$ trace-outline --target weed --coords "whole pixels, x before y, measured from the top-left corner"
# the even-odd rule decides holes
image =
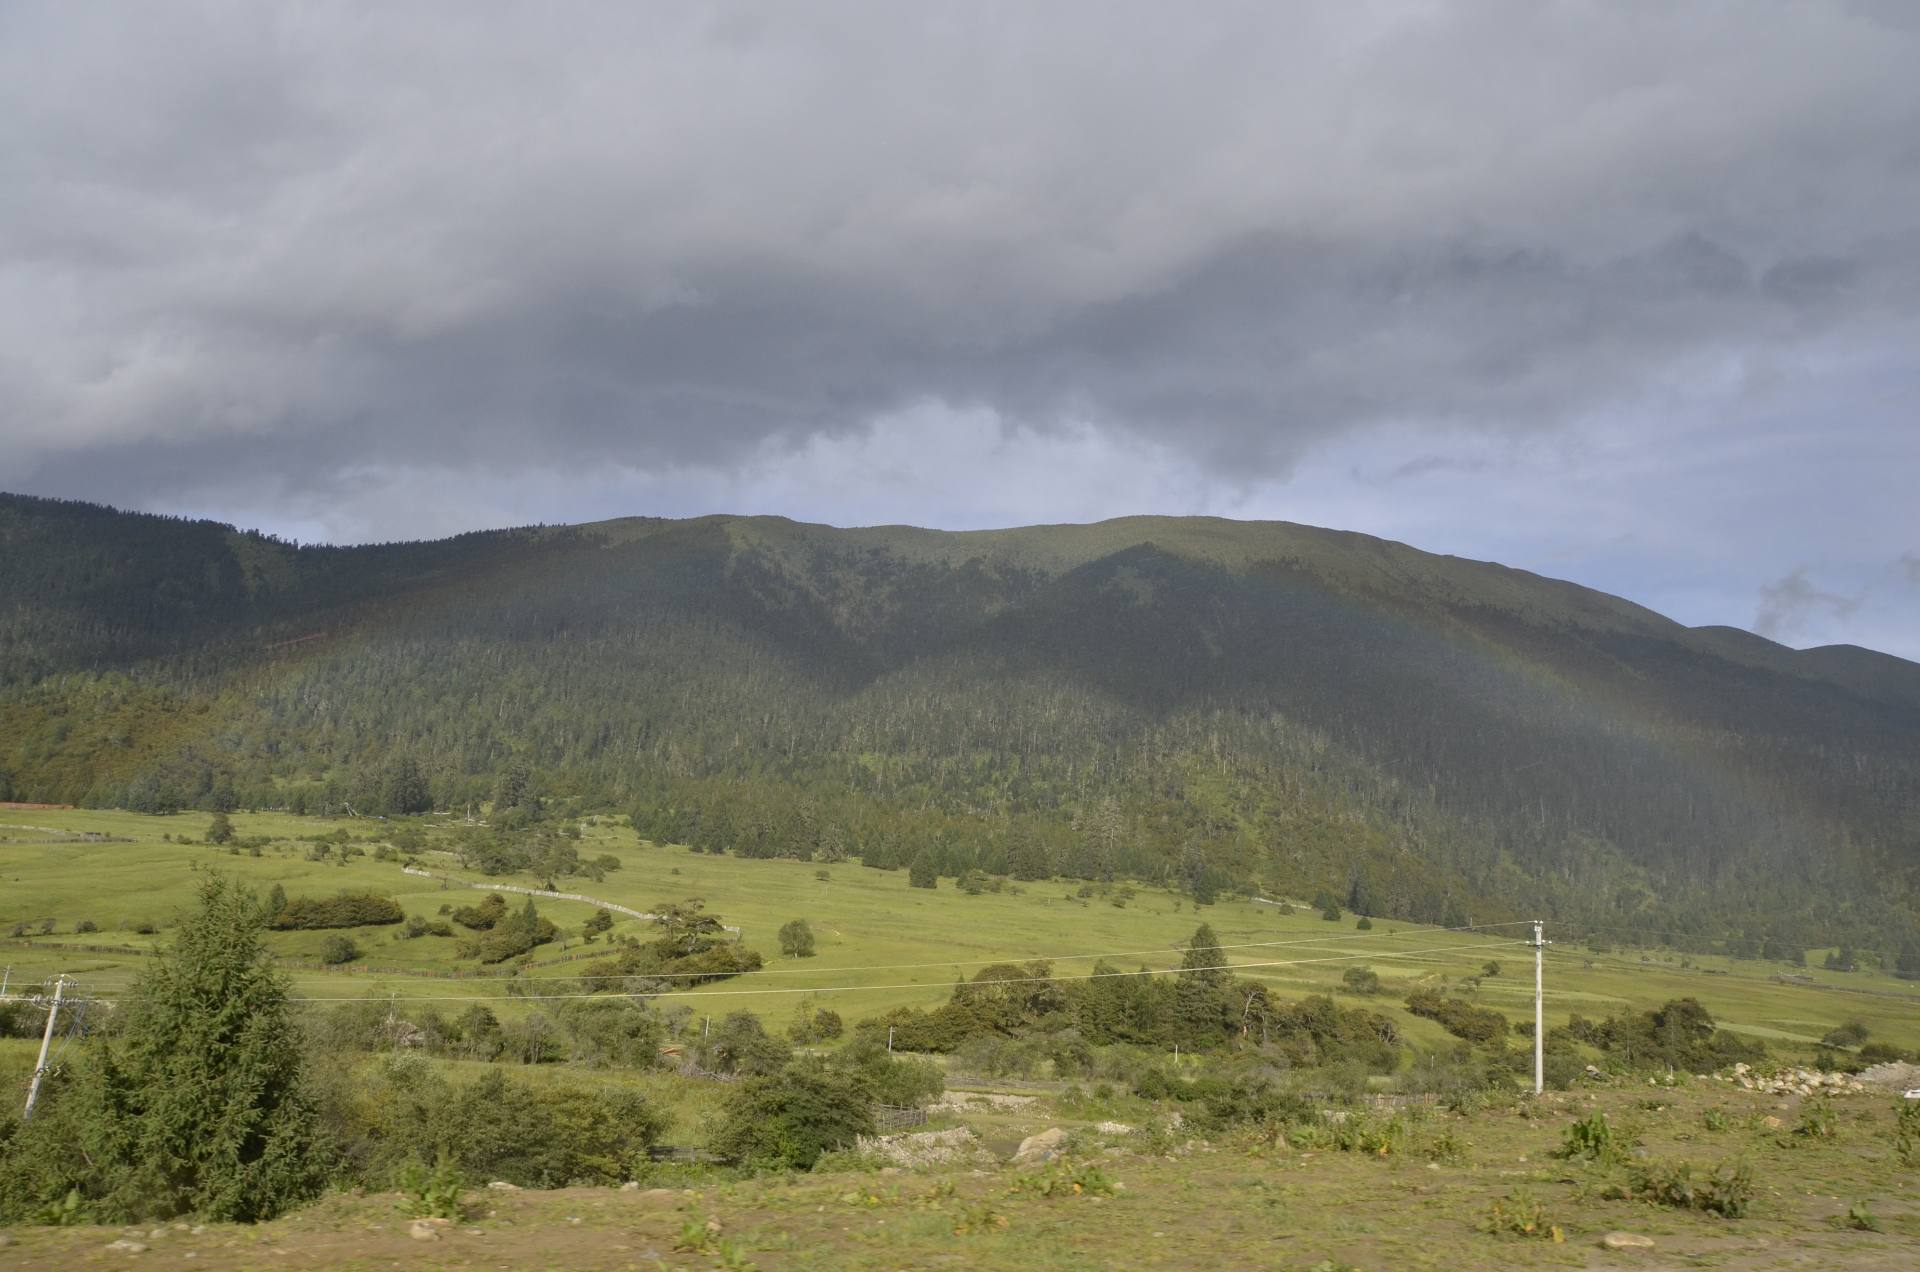
[[[1707,1131],[1717,1133],[1726,1131],[1730,1124],[1727,1116],[1721,1109],[1707,1109],[1703,1115],[1703,1126]]]
[[[459,1219],[463,1213],[461,1198],[463,1182],[460,1172],[443,1151],[431,1168],[417,1161],[408,1162],[398,1170],[396,1181],[401,1197],[399,1208],[402,1212],[417,1217]]]
[[[1017,1176],[1009,1190],[1010,1194],[1025,1194],[1047,1198],[1084,1195],[1097,1196],[1113,1196],[1117,1186],[1098,1166],[1090,1164],[1070,1164],[1056,1162],[1044,1170]]]
[[[1831,1140],[1837,1137],[1838,1124],[1832,1107],[1824,1102],[1807,1104],[1803,1109],[1800,1121],[1793,1132],[1795,1136],[1811,1140]]]
[[[1837,1221],[1840,1227],[1854,1230],[1876,1232],[1881,1231],[1880,1221],[1871,1212],[1865,1202],[1857,1202],[1850,1205],[1845,1216]]]
[[[1464,1138],[1456,1134],[1451,1127],[1441,1129],[1427,1140],[1424,1146],[1425,1155],[1432,1161],[1457,1162],[1463,1158],[1470,1145]]]
[[[963,1205],[955,1212],[952,1230],[956,1236],[976,1232],[994,1232],[1007,1230],[1010,1222],[1005,1215],[993,1210],[987,1203]]]
[[[1920,1102],[1902,1100],[1897,1108],[1895,1138],[1895,1149],[1898,1160],[1907,1167],[1920,1166]]]
[[[1655,1162],[1632,1168],[1628,1188],[1610,1190],[1612,1195],[1645,1201],[1668,1208],[1697,1210],[1730,1218],[1742,1218],[1749,1210],[1754,1190],[1752,1168],[1745,1163],[1721,1162],[1705,1179],[1696,1177],[1695,1166],[1685,1162]]]
[[[1565,1242],[1564,1232],[1559,1225],[1548,1222],[1542,1204],[1528,1192],[1521,1190],[1493,1202],[1479,1226],[1484,1232],[1547,1240],[1557,1244]]]
[[[30,1215],[30,1221],[37,1224],[63,1227],[94,1223],[94,1217],[84,1201],[78,1188],[72,1188],[59,1203],[49,1203]]]
[[[1628,1136],[1616,1130],[1603,1114],[1597,1112],[1572,1124],[1568,1129],[1562,1145],[1553,1154],[1561,1159],[1590,1161],[1601,1166],[1619,1165],[1629,1159],[1632,1143]]]

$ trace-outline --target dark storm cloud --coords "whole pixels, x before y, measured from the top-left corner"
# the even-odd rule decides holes
[[[1226,483],[1284,474],[1309,447],[1375,424],[1525,433],[1709,390],[1736,399],[1840,343],[1899,346],[1920,310],[1920,38],[1901,6],[1343,3],[1320,5],[317,5],[14,3],[0,23],[0,485],[156,505],[255,482],[317,500],[380,473],[723,469],[767,448],[849,435],[925,402],[988,412],[1025,430],[1080,429],[1168,448]]]

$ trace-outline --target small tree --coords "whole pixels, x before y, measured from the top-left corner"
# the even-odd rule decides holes
[[[794,919],[783,926],[778,933],[782,954],[789,957],[805,958],[815,956],[815,937],[806,919]]]
[[[226,811],[216,811],[212,815],[206,837],[208,844],[226,844],[232,841],[235,833],[229,817]]]
[[[361,956],[361,951],[352,939],[343,935],[335,934],[328,937],[322,949],[321,962],[331,965],[343,964],[352,962]]]
[[[1368,931],[1372,929],[1373,925],[1370,918],[1363,915],[1357,921],[1355,926],[1357,930]]]
[[[1483,976],[1486,978],[1496,978],[1500,976],[1502,969],[1501,965],[1498,961],[1492,960],[1488,960],[1483,966]]]
[[[909,877],[910,886],[918,888],[937,889],[937,868],[931,855],[924,850],[914,858],[910,866]]]
[[[1380,992],[1381,984],[1378,974],[1368,967],[1355,966],[1347,969],[1343,974],[1342,980],[1348,991],[1363,995],[1372,995]]]
[[[599,908],[582,926],[583,936],[590,942],[597,936],[610,930],[614,922],[611,914],[606,908]]]

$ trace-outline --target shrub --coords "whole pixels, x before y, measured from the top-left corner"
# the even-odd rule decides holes
[[[1434,1020],[1449,1032],[1469,1042],[1486,1043],[1504,1037],[1509,1029],[1508,1021],[1501,1013],[1492,1009],[1477,1007],[1461,999],[1446,997],[1433,990],[1421,989],[1409,995],[1405,1003],[1413,1014]]]
[[[742,1011],[729,1014],[704,1036],[695,1051],[704,1068],[726,1074],[770,1075],[779,1071],[790,1059],[793,1050],[786,1042],[767,1034],[759,1018],[751,1013]]]
[[[1831,1047],[1856,1047],[1865,1041],[1869,1035],[1869,1029],[1865,1024],[1857,1020],[1851,1020],[1825,1033],[1821,1040],[1822,1044]]]
[[[76,934],[83,934],[94,933],[98,931],[98,926],[92,919],[83,919],[76,924],[75,929]]]
[[[730,1160],[751,1166],[809,1170],[823,1153],[852,1146],[859,1137],[875,1133],[869,1098],[859,1078],[816,1063],[799,1063],[778,1074],[750,1079],[729,1095],[711,1141],[712,1148]]]
[[[369,893],[343,892],[331,898],[300,897],[289,899],[270,920],[269,926],[282,930],[332,929],[400,923],[406,918],[402,907],[392,898]]]
[[[350,963],[360,958],[362,952],[351,938],[336,934],[328,938],[323,947],[320,957],[321,962],[331,965]]]
[[[491,930],[507,913],[507,906],[504,897],[498,893],[491,893],[477,904],[453,909],[450,915],[454,922],[475,931]]]
[[[909,885],[916,888],[933,889],[937,888],[937,866],[932,856],[923,850],[912,862],[909,869]]]
[[[1380,992],[1381,984],[1378,974],[1370,968],[1356,966],[1347,968],[1342,977],[1343,984],[1349,992],[1362,995],[1373,995]]]

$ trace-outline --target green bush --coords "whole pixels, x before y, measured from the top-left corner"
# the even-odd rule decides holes
[[[353,962],[361,957],[362,952],[353,940],[346,936],[337,934],[327,938],[320,955],[320,962],[330,965],[344,964]]]
[[[851,1146],[859,1136],[874,1134],[870,1095],[857,1076],[834,1070],[821,1063],[800,1062],[775,1075],[749,1079],[729,1095],[711,1142],[712,1148],[730,1160],[752,1167],[810,1169],[824,1153]]]
[[[303,897],[291,898],[269,921],[269,927],[281,930],[335,929],[401,923],[406,917],[400,905],[391,898],[369,893],[343,892],[331,898]]]
[[[1477,1007],[1461,999],[1446,997],[1434,990],[1422,989],[1411,993],[1406,1000],[1408,1010],[1416,1015],[1434,1020],[1449,1032],[1469,1042],[1486,1043],[1503,1038],[1510,1028],[1506,1017],[1493,1009]]]

